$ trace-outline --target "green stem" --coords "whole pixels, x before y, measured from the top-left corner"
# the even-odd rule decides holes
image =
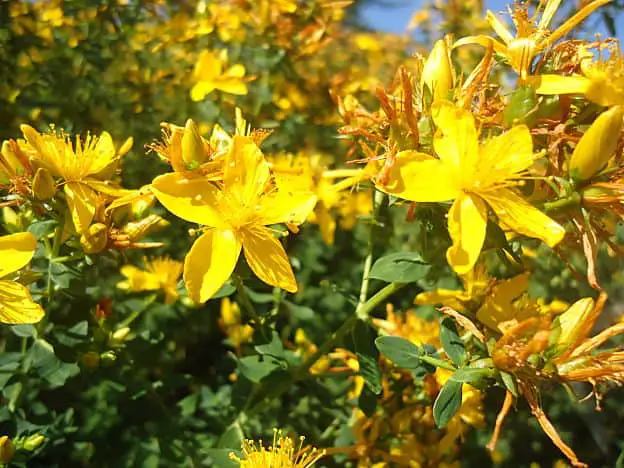
[[[456,371],[457,369],[452,365],[446,361],[441,359],[436,358],[426,355],[422,355],[418,359],[429,364],[433,366],[442,368],[451,371]]]
[[[577,192],[573,192],[570,196],[556,200],[552,202],[548,202],[543,205],[544,211],[546,213],[550,213],[558,211],[574,206],[579,205],[581,200],[581,196]]]
[[[144,312],[154,303],[157,297],[157,294],[153,294],[146,300],[142,308],[138,309],[131,313],[131,314],[118,324],[118,329],[122,328],[127,327],[131,324]]]

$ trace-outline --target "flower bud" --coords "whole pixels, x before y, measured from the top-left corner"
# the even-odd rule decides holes
[[[106,366],[110,366],[114,364],[117,360],[118,358],[116,353],[112,351],[106,351],[100,355],[100,359],[102,363],[102,365]]]
[[[119,329],[112,333],[109,344],[112,346],[120,346],[126,341],[131,330],[129,327],[124,327]]]
[[[80,244],[84,252],[88,254],[93,254],[98,253],[104,250],[108,241],[108,230],[107,226],[101,223],[95,223],[88,227],[87,232],[80,237]]]
[[[11,439],[7,436],[2,436],[0,439],[0,463],[5,464],[9,463],[13,457],[15,451],[15,447]]]
[[[603,113],[596,119],[585,133],[574,149],[570,162],[569,171],[572,177],[578,180],[586,180],[597,174],[607,163],[617,148],[620,134],[622,129],[624,114],[624,106],[616,106]]]
[[[443,39],[436,42],[432,51],[426,60],[423,69],[421,77],[421,91],[426,87],[430,92],[434,100],[447,98],[448,94],[454,87],[454,74],[451,61],[449,48],[446,41]]]
[[[40,200],[47,200],[51,198],[55,195],[56,191],[56,184],[52,176],[48,170],[42,167],[36,171],[33,181],[32,186],[33,193],[36,198]]]
[[[29,451],[34,451],[44,443],[46,439],[43,435],[39,434],[34,434],[25,439],[22,445],[22,449]]]
[[[134,242],[139,240],[148,234],[155,232],[169,225],[169,222],[158,215],[152,214],[139,221],[127,223],[123,228],[123,232],[128,235],[129,239]]]
[[[185,126],[182,138],[182,158],[186,167],[191,170],[196,168],[208,159],[208,153],[205,151],[204,140],[199,133],[199,129],[192,119],[188,119]]]

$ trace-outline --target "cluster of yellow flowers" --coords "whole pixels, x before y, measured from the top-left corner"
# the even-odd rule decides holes
[[[366,265],[356,319],[374,323],[380,335],[399,337],[437,352],[426,362],[438,368],[420,381],[382,357],[381,405],[369,416],[354,408],[352,422],[354,445],[310,452],[277,434],[271,448],[245,441],[241,457],[233,456],[242,466],[308,467],[325,455],[342,454],[364,466],[453,466],[452,449],[468,427],[483,426],[482,391],[461,380],[459,408],[442,431],[430,405],[460,370],[481,371],[485,382],[506,387],[506,398],[488,448],[494,450],[504,419],[515,398],[523,397],[547,434],[575,466],[584,466],[541,410],[539,387],[542,382],[588,382],[598,398],[604,383],[624,384],[624,349],[598,349],[624,330],[624,322],[589,336],[608,298],[597,272],[597,254],[603,245],[615,251],[615,228],[624,213],[624,172],[621,136],[624,119],[624,61],[616,41],[560,41],[576,26],[609,0],[589,1],[558,28],[550,30],[561,0],[543,0],[531,17],[527,6],[517,1],[510,10],[517,31],[515,37],[491,11],[485,17],[499,38],[484,34],[438,39],[429,55],[406,58],[388,89],[374,88],[381,80],[365,65],[350,77],[336,76],[330,86],[314,82],[326,54],[339,52],[323,50],[330,38],[354,42],[368,61],[385,52],[365,33],[349,39],[339,38],[335,29],[348,2],[313,2],[319,11],[313,24],[302,21],[310,12],[303,2],[282,1],[199,2],[194,13],[182,12],[165,23],[148,26],[134,38],[139,45],[157,36],[182,44],[215,34],[223,45],[243,40],[247,34],[260,34],[317,68],[306,76],[309,84],[330,89],[342,120],[341,135],[352,140],[350,155],[362,153],[359,166],[332,167],[332,157],[309,147],[297,152],[265,155],[261,147],[271,131],[251,129],[237,107],[232,133],[214,124],[209,137],[192,118],[184,126],[162,123],[163,140],[149,146],[171,169],[138,190],[123,189],[119,176],[122,158],[132,148],[132,138],[117,146],[109,133],[72,137],[54,128],[42,133],[22,124],[23,139],[3,141],[0,157],[0,184],[7,235],[0,237],[0,322],[13,324],[39,322],[45,314],[24,284],[37,279],[17,273],[30,262],[40,241],[49,263],[57,262],[62,244],[73,248],[82,258],[112,250],[160,247],[163,243],[143,239],[168,223],[150,210],[157,201],[170,213],[194,226],[188,231],[194,239],[183,262],[166,257],[145,258],[144,269],[128,264],[121,267],[120,290],[163,292],[166,305],[178,301],[180,274],[191,302],[201,304],[213,298],[229,280],[244,293],[238,267],[242,256],[255,276],[271,287],[295,294],[300,288],[283,242],[306,222],[318,224],[323,241],[329,245],[335,242],[337,226],[350,231],[359,217],[375,217],[376,193],[390,207],[407,206],[407,221],[418,220],[420,210],[435,206],[443,210],[449,239],[445,263],[462,281],[463,290],[439,289],[418,293],[416,305],[435,305],[460,326],[463,345],[475,358],[459,364],[443,346],[438,324],[421,320],[412,310],[402,317],[389,308],[385,320],[370,319],[366,298],[373,251]],[[527,260],[536,248],[565,257],[581,251],[586,261],[585,278],[596,294],[570,304],[533,298],[527,292],[531,275]],[[241,55],[231,61],[226,47],[199,51],[187,90],[192,101],[202,102],[212,91],[245,97],[251,81]],[[309,376],[346,373],[351,380],[350,397],[359,398],[365,385],[357,355],[334,342],[318,347],[300,330],[290,347],[307,362],[303,368]],[[239,355],[252,337],[258,321],[241,313],[238,304],[223,298],[220,325]],[[308,105],[299,85],[278,80],[272,102],[286,116],[294,108]],[[51,27],[71,24],[55,10],[49,10],[40,37],[50,41]],[[454,54],[467,54],[465,50],[484,52],[472,70],[455,66]],[[54,231],[37,237],[23,229],[34,220],[54,220]],[[502,69],[518,77],[511,95],[491,77]],[[377,99],[380,107],[372,112],[365,104]],[[29,18],[22,18],[15,27],[29,27]],[[288,39],[297,30],[293,45]]]

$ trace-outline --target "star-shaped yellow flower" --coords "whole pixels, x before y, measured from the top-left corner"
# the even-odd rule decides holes
[[[494,40],[488,36],[483,35],[465,37],[456,42],[455,46],[470,44],[479,44],[487,47],[492,44],[496,52],[506,57],[514,70],[520,74],[521,79],[526,79],[532,62],[535,57],[568,33],[598,8],[610,2],[612,0],[594,0],[583,7],[552,32],[549,28],[562,0],[541,0],[533,17],[529,17],[527,5],[515,1],[513,9],[509,11],[516,29],[516,37],[508,29],[491,11],[487,11],[487,20],[498,35],[501,41]],[[537,19],[541,12],[541,18]]]
[[[240,64],[236,64],[229,68],[225,69],[227,61],[227,50],[223,49],[220,53],[209,51],[202,51],[199,57],[194,70],[193,77],[195,84],[191,90],[191,99],[194,101],[201,101],[210,93],[214,90],[217,89],[227,93],[238,95],[247,95],[247,87],[243,79],[245,74],[245,67]]]
[[[117,284],[117,288],[133,291],[156,291],[162,289],[165,293],[165,303],[170,304],[176,301],[178,297],[177,286],[182,270],[182,263],[166,257],[160,257],[149,260],[145,260],[145,270],[132,265],[126,265],[121,268],[121,274],[127,279]]]
[[[82,140],[77,135],[75,145],[66,135],[41,134],[29,125],[22,125],[21,129],[27,142],[25,149],[28,155],[38,161],[40,165],[48,169],[52,176],[62,178],[64,182],[64,191],[75,229],[80,233],[86,232],[94,218],[100,193],[113,198],[125,195],[130,192],[123,189],[109,181],[118,161],[130,148],[132,144],[132,139],[128,139],[117,152],[114,146],[113,141],[108,132],[104,132],[98,137],[94,135],[88,135]]]
[[[315,196],[308,192],[289,193],[277,189],[273,182],[269,165],[258,147],[250,138],[236,135],[233,139],[224,163],[223,183],[218,184],[205,178],[181,178],[179,174],[165,174],[153,180],[152,189],[157,198],[167,209],[180,218],[206,226],[203,234],[196,240],[186,257],[184,268],[184,280],[190,296],[195,302],[204,302],[214,295],[231,275],[242,250],[251,269],[263,282],[296,293],[297,285],[284,248],[267,226],[280,223],[297,225],[303,223],[316,202]]]
[[[13,280],[0,279],[0,322],[10,324],[27,324],[39,322],[44,315],[43,308],[34,302],[28,288]],[[36,239],[32,234],[25,232],[0,237],[0,255],[2,259],[0,266],[0,278],[3,278],[17,271],[30,262],[36,247]]]
[[[447,261],[459,275],[468,273],[476,263],[484,242],[489,210],[496,215],[499,224],[520,234],[541,239],[552,248],[564,237],[565,229],[523,199],[514,189],[522,175],[534,162],[533,148],[530,132],[524,124],[480,144],[474,118],[470,112],[456,107],[448,101],[440,101],[432,106],[433,119],[438,129],[434,137],[434,148],[438,158],[414,151],[405,151],[398,154],[396,162],[391,168],[387,185],[376,183],[380,190],[404,199],[419,202],[441,202],[454,200],[448,215],[448,226],[453,244],[447,251]]]

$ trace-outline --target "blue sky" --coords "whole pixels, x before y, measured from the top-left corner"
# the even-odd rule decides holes
[[[397,6],[386,6],[372,5],[366,8],[363,13],[364,18],[370,26],[383,31],[400,33],[405,31],[407,25],[412,14],[422,2],[421,0],[385,0],[385,3],[391,3]],[[508,4],[512,3],[513,0],[506,1],[500,0],[486,0],[485,3],[488,8],[495,12],[503,12]],[[621,13],[616,19],[616,28],[620,39],[624,38],[624,17]],[[588,20],[591,24],[595,24],[594,17],[600,17],[600,13],[594,13],[592,17]],[[594,31],[606,34],[603,23],[599,22],[602,30]],[[502,19],[506,16],[501,15]]]

